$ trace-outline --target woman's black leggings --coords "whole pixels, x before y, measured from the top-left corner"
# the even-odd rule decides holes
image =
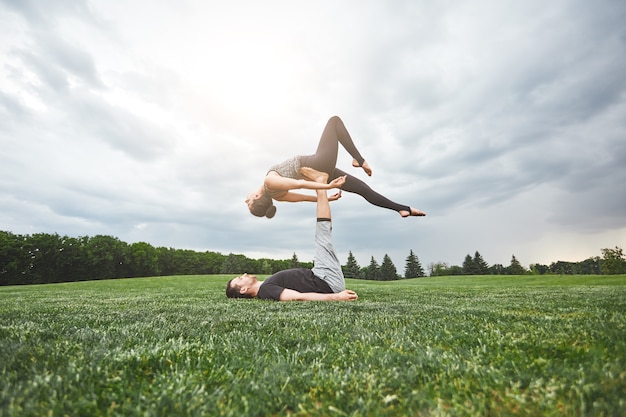
[[[352,157],[358,161],[359,165],[364,162],[364,158],[360,155],[341,119],[337,116],[334,116],[329,119],[321,137],[315,154],[301,157],[301,166],[310,167],[318,171],[325,172],[331,175],[336,166],[338,151],[338,144],[341,143],[344,148]]]
[[[360,195],[373,205],[397,211],[404,210],[410,211],[410,207],[396,203],[372,190],[368,185],[359,179],[346,173],[335,167],[337,159],[338,149],[338,144],[341,143],[344,148],[358,163],[359,165],[363,165],[364,160],[352,140],[341,119],[337,116],[333,116],[329,120],[323,132],[315,154],[304,156],[301,157],[301,166],[310,167],[319,171],[329,173],[329,181],[341,176],[346,175],[346,180],[342,190]]]

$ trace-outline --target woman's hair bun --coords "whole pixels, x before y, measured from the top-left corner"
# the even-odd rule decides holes
[[[266,217],[271,219],[276,213],[277,209],[275,205],[271,205],[266,211],[265,215]]]

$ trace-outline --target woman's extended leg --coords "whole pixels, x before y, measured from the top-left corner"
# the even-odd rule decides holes
[[[346,150],[361,167],[364,163],[364,159],[354,144],[350,136],[341,119],[337,116],[333,116],[329,120],[326,125],[321,137],[315,154],[301,157],[301,165],[310,167],[323,172],[331,174],[336,165],[338,149],[338,143],[341,143]]]
[[[425,213],[410,206],[399,204],[392,201],[371,189],[366,183],[355,177],[350,175],[339,169],[335,169],[333,173],[329,178],[331,180],[340,176],[346,175],[346,179],[345,183],[341,188],[345,191],[358,194],[367,200],[370,204],[396,211],[403,217],[414,216],[425,216]]]

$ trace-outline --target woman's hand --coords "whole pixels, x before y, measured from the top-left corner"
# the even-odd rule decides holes
[[[338,190],[340,191],[336,193],[331,196],[328,197],[328,201],[335,201],[341,198],[342,194],[341,190]]]
[[[329,184],[328,182],[328,189],[339,188],[345,183],[346,177],[345,175],[332,180]]]

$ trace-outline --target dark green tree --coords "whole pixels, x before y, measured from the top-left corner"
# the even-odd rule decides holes
[[[85,245],[88,239],[87,237],[76,238],[63,236],[60,241],[60,246],[58,250],[59,254],[55,268],[58,274],[57,278],[57,282],[61,282],[70,281],[70,282],[93,279],[87,267]]]
[[[226,257],[221,269],[220,273],[225,274],[242,274],[249,271],[247,271],[243,255],[230,253]]]
[[[397,280],[398,278],[397,270],[390,257],[386,254],[385,254],[381,265],[379,269],[379,279],[386,281],[393,280]]]
[[[159,266],[158,268],[162,275],[167,276],[178,274],[189,274],[189,272],[185,270],[181,253],[183,252],[172,248],[160,247],[156,248]]]
[[[273,273],[275,273],[282,270],[291,268],[290,267],[290,261],[286,260],[272,260],[271,265],[272,263],[272,269]]]
[[[429,267],[429,275],[432,276],[444,276],[448,275],[448,273],[449,267],[447,263],[443,262],[438,262],[434,263],[430,263],[428,269]]]
[[[555,273],[553,274],[567,275],[571,275],[574,273],[573,268],[574,263],[563,261],[559,261],[551,263],[550,268],[550,272]]]
[[[153,246],[146,242],[137,242],[130,245],[130,268],[132,277],[146,277],[159,275],[158,264],[158,257],[156,249]]]
[[[105,235],[97,235],[86,240],[84,247],[87,253],[88,275],[85,279],[103,279],[127,277],[132,276],[130,269],[129,247],[127,243],[121,241],[117,238]]]
[[[272,267],[271,260],[269,259],[261,259],[260,262],[260,270],[256,272],[266,275],[271,275],[272,273]]]
[[[584,274],[601,274],[601,257],[591,257],[579,263],[579,272],[577,273]]]
[[[0,285],[11,285],[23,283],[19,281],[23,272],[27,270],[30,263],[30,259],[27,253],[23,248],[25,237],[14,234],[10,232],[0,231]]]
[[[380,276],[379,267],[378,263],[377,262],[373,256],[372,255],[370,263],[365,272],[365,278],[369,280],[378,280]]]
[[[206,251],[203,257],[204,268],[204,273],[211,274],[218,274],[221,270],[226,258],[226,256],[218,252]]]
[[[450,265],[444,262],[438,262],[436,263],[430,264],[429,268],[431,276],[448,276],[463,275],[464,271],[462,267],[457,265]]]
[[[453,276],[458,275],[464,275],[463,269],[461,266],[455,265],[453,265],[448,268],[447,275]]]
[[[32,283],[32,284],[57,282],[61,281],[59,270],[62,255],[59,250],[62,246],[61,241],[61,237],[57,234],[38,233],[32,235],[25,243],[24,247],[27,249],[31,259],[25,274],[25,283]]]
[[[493,264],[489,269],[489,274],[494,275],[502,275],[506,274],[506,268],[501,264]]]
[[[210,252],[200,252],[189,250],[180,250],[184,263],[185,267],[185,274],[192,274],[194,275],[207,274],[211,273],[209,266]]]
[[[410,253],[406,260],[405,272],[404,277],[409,278],[424,277],[424,271],[418,258],[411,249]]]
[[[475,274],[482,275],[488,274],[489,268],[489,266],[478,251],[476,251],[473,259],[474,271]]]
[[[524,268],[514,255],[512,255],[511,263],[510,264],[508,268],[507,266],[507,273],[510,275],[522,275],[526,273],[526,271]]]
[[[297,256],[295,252],[294,252],[290,262],[290,268],[298,268],[299,266],[299,261]]]
[[[347,262],[343,269],[344,275],[347,278],[357,278],[359,277],[360,269],[361,269],[351,251],[350,251],[348,255]]]
[[[476,273],[475,270],[475,266],[472,257],[468,254],[467,254],[462,265],[462,270],[464,275],[473,275]]]
[[[543,275],[550,271],[549,266],[541,264],[531,264],[530,266],[530,270],[532,274],[537,275]]]
[[[600,249],[603,255],[601,264],[601,268],[602,274],[613,275],[626,273],[626,259],[623,252],[622,248],[617,246],[613,249],[607,248]]]

